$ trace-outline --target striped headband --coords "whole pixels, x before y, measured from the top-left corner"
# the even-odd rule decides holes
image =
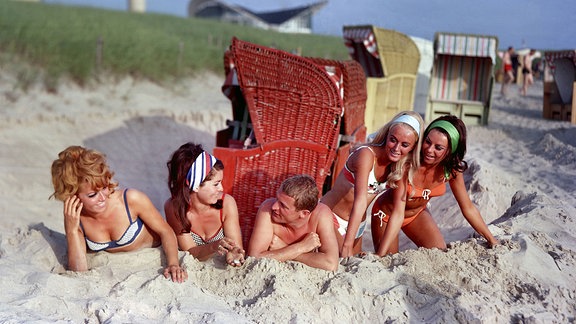
[[[191,190],[196,190],[204,180],[211,170],[215,163],[218,160],[207,152],[203,151],[196,159],[192,165],[189,170],[186,178],[188,186]]]
[[[442,129],[448,133],[451,145],[451,153],[453,153],[457,150],[459,141],[460,139],[460,134],[456,128],[453,124],[445,120],[437,120],[428,126],[425,133],[428,134],[429,131],[434,128],[438,128]]]
[[[412,116],[406,114],[400,116],[392,121],[393,123],[397,123],[401,122],[407,124],[413,128],[416,132],[419,138],[420,134],[420,123],[417,119]]]

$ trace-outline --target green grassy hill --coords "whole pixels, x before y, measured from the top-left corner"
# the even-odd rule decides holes
[[[206,70],[223,73],[223,54],[233,36],[248,41],[289,51],[298,50],[302,55],[335,59],[348,59],[347,51],[340,37],[278,33],[208,20],[184,18],[154,14],[142,14],[78,7],[0,0],[0,66],[17,74],[21,87],[40,78],[48,88],[54,88],[63,76],[82,84],[102,73],[117,75],[128,75],[159,81],[193,75]]]

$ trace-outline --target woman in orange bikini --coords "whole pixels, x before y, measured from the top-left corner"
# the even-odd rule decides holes
[[[168,184],[172,196],[164,204],[166,219],[176,234],[180,249],[188,252],[199,260],[204,261],[216,254],[225,255],[226,261],[230,266],[239,266],[243,264],[245,254],[242,243],[237,206],[233,197],[224,193],[222,188],[223,168],[222,162],[203,150],[202,146],[192,143],[186,143],[173,153],[171,158],[167,165],[169,173]]]
[[[64,221],[67,244],[68,268],[73,271],[88,271],[87,251],[94,252],[106,251],[112,253],[134,251],[142,248],[162,246],[166,257],[167,265],[163,273],[165,277],[181,283],[187,279],[187,271],[179,266],[177,241],[175,235],[160,213],[144,193],[134,189],[117,190],[118,184],[112,181],[113,174],[106,162],[105,155],[97,151],[84,148],[80,146],[71,146],[59,153],[58,158],[52,162],[51,170],[54,192],[52,196],[64,202]]]
[[[471,201],[466,189],[463,176],[463,172],[468,168],[467,164],[463,159],[466,152],[466,129],[463,121],[454,116],[442,116],[433,121],[427,128],[424,133],[420,157],[420,166],[405,172],[403,180],[399,181],[396,189],[388,190],[370,205],[367,211],[372,214],[371,224],[373,240],[377,255],[384,255],[398,252],[398,237],[400,229],[419,247],[446,249],[445,241],[427,206],[430,198],[443,195],[446,191],[446,183],[448,183],[457,201],[463,215],[474,229],[485,238],[491,247],[499,243],[490,232],[478,210]],[[393,213],[393,210],[404,209],[405,213]],[[398,200],[398,195],[405,198]]]
[[[402,170],[407,162],[412,163],[418,163],[419,155],[411,153],[420,151],[419,135],[423,132],[423,121],[419,114],[413,111],[406,111],[398,114],[378,131],[372,141],[356,148],[351,152],[343,169],[338,176],[333,187],[321,198],[321,202],[329,206],[333,210],[341,258],[346,258],[361,252],[362,248],[362,237],[367,222],[366,217],[366,208],[376,196],[384,191],[386,182],[393,183],[402,178]]]

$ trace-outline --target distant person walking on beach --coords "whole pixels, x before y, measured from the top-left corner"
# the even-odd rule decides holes
[[[508,87],[514,80],[514,75],[512,57],[514,54],[514,49],[511,45],[504,54],[502,58],[502,66],[504,74],[504,78],[502,82],[501,94],[507,95]]]
[[[524,56],[522,64],[523,64],[522,72],[523,74],[523,86],[520,92],[524,97],[527,93],[528,87],[532,85],[534,81],[533,80],[532,62],[535,54],[535,50],[533,49],[532,48],[528,54]]]

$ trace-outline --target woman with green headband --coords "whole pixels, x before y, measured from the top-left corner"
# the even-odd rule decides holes
[[[370,205],[367,210],[372,214],[371,224],[373,241],[376,253],[381,256],[399,251],[398,237],[400,229],[419,247],[446,249],[444,238],[427,207],[430,198],[443,195],[446,191],[446,182],[448,182],[464,217],[476,231],[486,239],[490,247],[499,244],[498,240],[491,234],[479,211],[469,198],[465,185],[463,175],[468,166],[463,159],[466,152],[466,128],[463,122],[455,116],[450,115],[437,118],[429,125],[424,133],[420,155],[420,166],[415,166],[406,173],[401,185],[396,189],[389,190]],[[398,217],[398,213],[391,213],[395,207],[393,197],[396,190],[403,190],[406,196],[404,217]]]

